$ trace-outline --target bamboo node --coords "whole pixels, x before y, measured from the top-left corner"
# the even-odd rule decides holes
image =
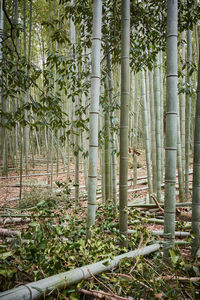
[[[176,184],[176,180],[171,180],[165,179],[165,183],[172,183]]]
[[[30,287],[26,285],[22,285],[25,287],[29,290],[30,296],[30,300],[34,299],[33,298],[32,292]]]
[[[177,112],[173,111],[169,111],[171,112],[166,112],[166,115],[174,115],[172,114],[177,115],[178,115]]]
[[[175,147],[165,147],[165,150],[172,150],[176,151],[178,149]]]
[[[99,112],[97,111],[90,111],[90,114],[99,114]]]
[[[100,76],[96,75],[91,75],[91,79],[94,78],[100,79]]]
[[[178,35],[176,34],[169,34],[165,37],[167,38],[172,37],[178,37]]]
[[[93,37],[92,40],[97,40],[101,41],[101,38],[97,37]]]
[[[167,77],[165,78],[174,77],[178,77],[178,75],[176,74],[169,74],[165,76]]]

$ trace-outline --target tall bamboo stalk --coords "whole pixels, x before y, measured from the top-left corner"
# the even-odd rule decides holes
[[[1,148],[2,162],[2,175],[8,176],[8,147],[7,134],[7,130],[5,127],[6,120],[5,116],[2,116],[2,125],[3,125],[1,129],[1,143],[2,150]],[[1,1],[1,13],[0,28],[1,34],[0,39],[0,48],[1,46],[0,53],[0,62],[2,62],[3,58],[3,52],[2,45],[4,30],[4,16],[3,5],[3,1]],[[8,99],[4,99],[6,98],[1,95],[1,102],[2,110],[5,114],[7,111],[7,105]],[[2,74],[2,70],[1,69],[1,72],[0,76]]]
[[[114,119],[114,112],[115,111],[111,110],[110,114],[110,118],[111,136],[111,179],[112,195],[113,203],[116,207],[116,197],[117,189],[116,170],[116,154],[115,137],[115,133],[114,128],[115,124]],[[107,55],[108,76],[108,83],[109,99],[109,103],[111,107],[113,104],[113,88],[112,69],[112,58],[110,52],[110,50]]]
[[[191,97],[190,93],[191,89],[191,80],[190,69],[192,61],[192,31],[188,29],[187,34],[187,64],[188,62],[187,71],[187,86],[189,90],[189,91],[186,95],[186,110],[185,117],[186,115],[185,128],[185,194],[186,200],[188,199],[189,183],[189,173],[190,153],[190,137],[191,117]]]
[[[105,103],[104,122],[104,126],[105,124],[104,131],[104,136],[105,162],[105,202],[108,203],[111,197],[111,164],[110,157],[111,159],[110,152],[110,124],[109,105],[108,85],[108,79],[107,77],[104,91],[105,95],[105,99],[106,103]]]
[[[159,54],[157,54],[156,64],[154,74],[154,78],[155,98],[155,104],[156,124],[156,161],[157,169],[156,167],[157,173],[157,177],[156,175],[157,181],[157,199],[159,203],[161,200],[161,189],[162,175],[161,170],[162,166],[161,161],[161,116],[161,107],[160,109],[161,103],[160,87],[159,64]]]
[[[79,201],[79,155],[80,157],[79,153],[80,135],[79,130],[80,129],[76,128],[75,141],[75,198],[76,206],[78,205]],[[73,47],[72,56],[75,61],[75,72],[79,71],[78,70],[76,59],[77,59],[76,46],[76,34],[75,25],[72,19],[70,21],[70,36],[71,42]],[[75,96],[75,111],[78,110],[79,103],[79,99],[78,96]],[[74,4],[74,0],[71,0],[71,6],[75,5]],[[76,119],[78,122],[79,117],[77,113]]]
[[[180,121],[181,139],[182,156],[182,160],[183,174],[185,171],[185,94],[184,92],[180,94]],[[185,60],[185,32],[182,32],[181,35],[181,39],[184,41],[182,46],[181,49],[181,58],[184,62]],[[184,88],[185,86],[185,70],[182,70],[182,75],[183,75],[181,83]]]
[[[165,238],[164,253],[164,257],[166,260],[169,254],[169,249],[173,246],[174,242],[175,232],[175,218],[176,196],[176,191],[175,187],[176,181],[176,162],[177,140],[177,110],[178,112],[177,103],[177,29],[178,9],[178,5],[177,0],[167,0],[167,38],[166,42],[167,50],[166,48],[167,58],[167,67],[166,76],[167,82],[166,125],[166,153],[165,180],[165,193],[164,216],[164,228]]]
[[[179,190],[179,200],[180,202],[184,202],[185,198],[184,185],[184,179],[182,163],[181,141],[180,124],[180,118],[178,113],[177,126],[177,164],[178,172]]]
[[[151,172],[151,155],[150,146],[149,127],[149,122],[147,104],[146,94],[145,81],[145,73],[144,68],[141,72],[141,95],[143,107],[144,123],[145,141],[145,147],[147,172],[147,176],[149,192],[149,200],[152,193],[152,189]]]
[[[102,0],[94,0],[93,5],[93,22],[92,45],[92,63],[91,86],[91,94],[90,115],[89,120],[90,118],[89,129],[90,127],[89,148],[89,163],[88,186],[88,200],[87,223],[87,238],[91,236],[90,227],[95,224],[96,206],[96,196],[97,174],[98,148],[98,124],[99,106],[100,84],[100,62],[101,40],[101,33],[102,11]]]
[[[25,166],[26,174],[28,174],[28,160],[29,152],[30,140],[29,134],[30,136],[30,129],[28,124],[26,124],[24,128],[24,146],[25,162]],[[32,0],[30,0],[29,17],[29,31],[28,50],[28,54],[27,61],[30,66],[31,54],[31,50],[32,32]],[[26,5],[24,2],[24,23],[25,21],[24,28],[24,55],[26,59],[26,15],[25,17],[26,11]],[[29,87],[26,91],[25,96],[25,103],[28,103],[29,101],[30,95],[30,91]],[[30,112],[29,113],[26,109],[25,112],[25,119],[28,120],[28,115]],[[28,67],[27,74],[28,76],[29,74],[29,69]]]
[[[161,183],[163,183],[163,179],[164,165],[164,128],[163,124],[164,110],[164,104],[163,87],[163,54],[161,50],[159,53],[159,67],[160,89],[160,122],[161,140]]]
[[[155,120],[156,120],[155,115],[155,103],[154,98],[155,100],[154,93],[153,77],[153,73],[151,70],[149,73],[149,77],[150,85],[149,83],[150,89],[150,107],[151,125],[151,151],[152,169],[152,177],[153,191],[156,195],[157,189],[157,179],[156,181],[157,175],[156,156],[156,137]]]
[[[133,149],[137,149],[137,145],[138,129],[138,106],[139,99],[138,95],[139,93],[138,89],[139,83],[138,85],[139,79],[139,75],[137,72],[134,77],[135,82],[134,97],[134,108],[133,125],[133,146],[132,144]],[[137,155],[134,150],[133,153],[133,188],[136,186],[137,182]]]
[[[196,111],[195,121],[194,142],[194,149],[193,170],[193,185],[192,206],[192,229],[194,233],[194,240],[192,246],[192,251],[194,256],[200,248],[200,154],[199,156],[200,150],[200,129],[199,131],[200,125],[200,56],[199,54],[198,70],[198,81],[197,90]],[[200,54],[200,46],[199,48],[199,52]]]
[[[128,145],[128,126],[129,108],[130,86],[129,56],[130,34],[130,0],[122,0],[121,3],[122,14],[121,21],[121,97],[120,120],[120,168],[119,191],[119,209],[120,215],[119,226],[121,237],[123,234],[124,238],[120,241],[123,246],[128,246],[127,236],[128,224],[128,213],[127,209],[128,195]]]

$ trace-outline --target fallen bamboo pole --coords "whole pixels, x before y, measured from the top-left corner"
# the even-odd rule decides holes
[[[21,223],[19,224],[23,223],[27,223],[31,221],[31,219],[29,218],[14,218],[10,217],[12,218],[5,218],[7,219],[0,218],[0,223],[1,225],[14,224]]]
[[[21,234],[19,231],[14,231],[9,229],[1,228],[0,229],[0,236],[19,236],[20,238]]]
[[[176,231],[175,233],[175,237],[186,237],[190,236],[190,232],[180,232]],[[164,236],[164,232],[163,231],[159,231],[158,230],[154,231],[149,231],[152,235],[157,236]],[[137,232],[136,230],[128,230],[128,234],[133,234]]]
[[[111,260],[107,259],[102,261],[69,271],[55,275],[41,280],[23,285],[13,289],[0,293],[0,299],[3,300],[28,300],[32,299],[32,300],[47,296],[47,294],[55,290],[68,287],[79,282],[84,279],[87,279],[94,275],[116,268],[120,260],[126,258],[134,258],[138,256],[143,256],[149,254],[158,250],[162,245],[158,243],[146,247],[125,253],[121,255],[117,256]]]
[[[128,207],[139,208],[157,208],[157,205],[153,204],[140,204],[130,203],[129,202]],[[176,203],[176,207],[183,207],[192,206],[192,202],[186,202],[182,203]],[[164,207],[164,204],[162,203],[158,204],[162,207]]]
[[[50,174],[52,173],[35,173],[37,174],[32,174],[22,175],[22,177],[29,177],[42,176],[57,175],[56,173]],[[0,177],[0,179],[9,179],[18,178],[21,176],[17,176],[13,175],[15,176],[4,177],[6,176]],[[65,174],[68,172],[66,171],[64,172],[58,172],[58,175]],[[82,172],[82,170],[78,171],[81,172]]]

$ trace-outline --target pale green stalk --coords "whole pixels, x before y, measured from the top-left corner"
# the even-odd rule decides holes
[[[133,125],[133,143],[132,148],[136,150],[137,149],[137,145],[138,127],[138,101],[139,103],[138,90],[139,75],[137,72],[134,77],[135,82],[134,97],[133,99],[134,103],[134,108]],[[133,188],[136,186],[137,182],[137,155],[134,150],[133,153]]]
[[[119,211],[120,215],[119,226],[121,237],[121,243],[123,247],[128,245],[127,235],[128,225],[128,210],[127,206],[128,200],[128,150],[129,143],[128,138],[128,128],[129,108],[130,86],[130,80],[129,57],[130,33],[130,0],[122,0],[121,3],[122,10],[121,21],[121,97],[120,120],[120,168],[119,191]]]
[[[114,119],[114,112],[115,111],[111,110],[110,115],[111,136],[111,179],[112,195],[113,203],[116,207],[116,200],[117,194],[116,196],[117,190],[116,169],[116,154],[115,137],[116,139],[114,128],[115,124]],[[110,52],[109,52],[107,56],[108,76],[108,81],[109,101],[111,107],[113,104],[113,86],[112,73],[111,68],[112,70],[112,64],[111,60],[112,60]]]
[[[176,196],[176,163],[177,141],[177,114],[178,110],[177,103],[177,46],[177,33],[178,5],[177,0],[167,0],[167,37],[166,44],[167,64],[166,77],[167,83],[166,90],[167,94],[166,103],[166,145],[165,152],[166,156],[165,175],[165,192],[164,215],[164,231],[165,235],[164,254],[164,259],[167,259],[169,256],[169,249],[174,246],[175,230],[175,218]]]
[[[97,174],[98,150],[98,123],[99,107],[100,85],[100,62],[101,40],[101,33],[102,11],[102,0],[94,0],[93,5],[93,22],[92,45],[92,63],[91,86],[91,93],[90,116],[90,122],[89,126],[90,130],[89,145],[89,163],[88,186],[88,200],[87,223],[87,238],[91,237],[90,227],[95,224],[96,208],[96,196]]]
[[[200,154],[200,121],[200,57],[199,55],[198,70],[198,80],[197,91],[196,112],[195,121],[194,142],[194,150],[193,171],[193,185],[192,206],[192,230],[194,233],[194,238],[192,246],[192,249],[193,255],[197,255],[196,254],[200,247]]]
[[[184,202],[185,198],[184,185],[184,180],[182,164],[181,142],[180,125],[180,118],[178,114],[177,123],[177,164],[178,172],[179,190],[179,200],[180,202]]]
[[[160,80],[160,122],[161,140],[161,184],[163,181],[164,163],[164,128],[163,124],[164,114],[164,103],[163,86],[163,58],[162,51],[160,51],[159,54],[159,66],[160,70],[159,74]]]
[[[157,173],[157,177],[156,175],[157,181],[157,198],[158,202],[161,202],[161,191],[162,175],[161,170],[162,166],[161,161],[161,116],[161,108],[160,110],[161,102],[160,88],[159,61],[159,54],[157,54],[156,64],[154,72],[154,84],[155,94],[154,92],[155,100],[155,104],[156,124],[156,161],[157,169],[156,167]]]
[[[80,282],[96,275],[116,268],[122,259],[127,259],[132,260],[137,257],[147,255],[156,251],[161,248],[161,244],[157,243],[152,245],[122,254],[113,258],[112,260],[108,259],[101,261],[95,263],[62,273],[53,276],[34,282],[19,286],[19,287],[4,292],[0,294],[1,300],[31,300],[29,299],[35,300],[41,298],[45,298],[45,295],[49,294],[54,291],[58,289],[65,288],[72,286]],[[29,297],[31,293],[31,298]]]
[[[150,106],[151,124],[151,139],[152,137],[151,144],[151,151],[152,169],[152,177],[153,191],[156,195],[157,187],[157,179],[156,181],[157,175],[156,156],[156,139],[155,120],[155,113],[154,94],[153,77],[153,73],[151,70],[149,73],[149,77],[150,85],[149,83],[150,89]]]
[[[105,89],[104,90],[106,102],[106,106],[104,114],[104,134],[105,132],[104,139],[104,145],[105,161],[104,159],[105,165],[105,201],[108,205],[108,203],[111,198],[111,168],[110,157],[111,159],[110,152],[110,123],[109,108],[108,84],[108,80],[106,79]]]
[[[182,160],[183,174],[185,171],[185,92],[184,92],[180,94],[180,122],[181,138],[182,156]],[[185,41],[182,46],[181,49],[181,58],[184,62],[185,60]],[[183,76],[181,82],[181,84],[184,88],[185,86],[185,70],[182,70],[182,74]],[[181,39],[184,41],[185,39],[185,31],[181,33]]]
[[[147,107],[146,93],[145,82],[145,73],[144,68],[141,72],[141,95],[143,107],[144,124],[145,142],[145,146],[146,160],[147,172],[147,176],[149,192],[149,200],[152,193],[152,189],[151,172],[151,159],[150,146],[149,127],[149,123]]]
[[[190,138],[191,118],[191,97],[190,92],[188,93],[186,95],[186,110],[185,114],[186,118],[185,125],[185,196],[186,200],[188,199],[189,185],[189,174],[190,154]],[[191,75],[189,74],[190,70],[190,66],[192,62],[192,31],[188,29],[187,34],[187,61],[188,65],[187,70],[187,86],[189,90],[190,91],[191,91]]]

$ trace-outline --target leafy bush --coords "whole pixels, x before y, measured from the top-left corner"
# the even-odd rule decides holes
[[[33,207],[38,205],[41,201],[44,202],[46,207],[49,208],[55,207],[58,203],[64,203],[68,202],[68,198],[66,193],[61,190],[60,192],[53,191],[49,189],[43,188],[45,189],[34,187],[33,187],[29,190],[24,192],[23,198],[21,200],[19,204],[19,207],[23,209],[24,208],[28,208]]]

